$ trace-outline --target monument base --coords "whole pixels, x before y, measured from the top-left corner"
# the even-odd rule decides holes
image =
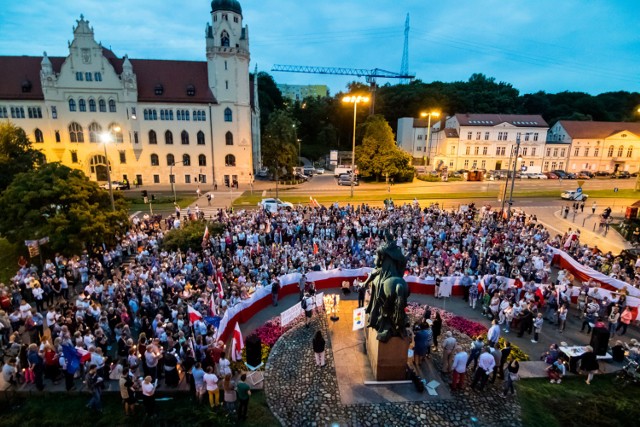
[[[406,379],[406,371],[408,356],[408,351],[410,343],[407,338],[393,337],[388,342],[383,343],[377,340],[377,331],[372,328],[366,328],[367,340],[366,339],[367,353],[370,362],[374,377],[376,381],[394,381]]]

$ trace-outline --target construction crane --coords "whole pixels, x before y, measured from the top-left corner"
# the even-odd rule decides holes
[[[415,75],[404,74],[383,70],[378,68],[372,69],[363,69],[332,67],[310,66],[285,65],[281,65],[275,64],[270,71],[304,73],[319,74],[342,75],[347,75],[351,76],[364,77],[370,85],[371,98],[370,109],[372,115],[375,110],[375,104],[376,78],[392,79],[411,80],[415,79]]]

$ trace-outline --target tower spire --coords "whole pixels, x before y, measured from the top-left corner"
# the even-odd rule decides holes
[[[405,75],[409,75],[409,53],[408,49],[409,39],[409,32],[410,26],[409,24],[410,20],[409,13],[407,13],[405,22],[404,37],[404,43],[400,74]],[[410,80],[404,79],[400,82],[403,84],[408,84]]]

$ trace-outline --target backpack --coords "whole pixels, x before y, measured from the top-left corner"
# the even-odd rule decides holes
[[[306,298],[303,298],[301,302],[301,305],[302,309],[306,310],[307,308],[307,303]]]

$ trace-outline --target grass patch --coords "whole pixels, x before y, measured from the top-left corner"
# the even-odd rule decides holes
[[[220,426],[232,426],[261,427],[280,426],[269,410],[263,392],[254,392],[249,403],[248,418],[246,422],[238,423],[222,409],[212,411],[206,402],[202,405],[196,404],[187,393],[176,395],[170,400],[157,402],[156,406],[158,415],[152,419],[146,417],[142,404],[136,407],[136,414],[131,417],[125,417],[119,394],[113,393],[103,396],[103,415],[94,415],[85,406],[91,397],[86,393],[77,395],[53,394],[43,396],[36,394],[10,402],[4,401],[0,403],[2,418],[1,424],[28,427],[43,427],[67,425],[100,427],[105,426]]]
[[[9,282],[10,278],[14,276],[18,270],[18,266],[17,262],[20,255],[24,255],[28,260],[28,252],[25,246],[18,243],[12,244],[5,239],[0,237],[0,282],[7,284]]]
[[[617,388],[612,382],[613,375],[600,375],[595,377],[591,385],[586,385],[584,376],[566,378],[561,385],[551,384],[545,379],[528,379],[522,380],[517,383],[518,398],[522,407],[522,417],[523,425],[530,427],[566,427],[591,426],[608,427],[636,425],[640,416],[640,408],[636,403],[640,397],[640,388],[631,386],[624,389]]]
[[[152,202],[153,210],[174,210],[174,200],[172,194],[167,196],[156,196],[156,200]],[[126,197],[126,199],[129,204],[129,212],[144,211],[149,211],[149,205],[144,203],[141,195],[136,197]],[[185,208],[197,200],[197,196],[178,195],[175,202],[182,208]],[[151,192],[149,196],[151,196]]]

